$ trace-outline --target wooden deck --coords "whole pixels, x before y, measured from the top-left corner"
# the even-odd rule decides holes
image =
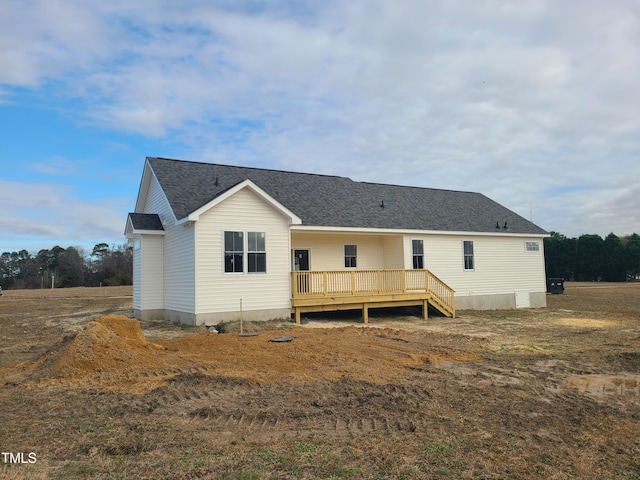
[[[300,323],[300,313],[309,312],[362,309],[364,322],[368,323],[368,308],[422,305],[424,318],[428,318],[428,305],[431,305],[448,317],[455,317],[454,291],[428,270],[350,270],[348,271],[292,271],[292,312],[295,316],[296,323]]]

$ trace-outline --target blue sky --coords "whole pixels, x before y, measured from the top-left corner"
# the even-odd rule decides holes
[[[640,3],[635,0],[602,1],[395,0],[309,1],[115,0],[4,0],[0,5],[0,251],[76,246],[90,250],[97,243],[122,244],[126,214],[134,207],[145,155],[348,176],[357,180],[481,192],[546,229],[572,236],[588,233],[624,235],[640,231]]]

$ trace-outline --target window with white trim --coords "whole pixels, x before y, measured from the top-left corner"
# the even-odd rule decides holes
[[[538,242],[527,241],[526,243],[525,241],[525,250],[529,252],[536,252],[540,251],[540,243]]]
[[[243,273],[244,243],[243,232],[231,231],[224,231],[224,271],[227,273]]]
[[[266,273],[266,253],[265,232],[248,232],[248,273]]]
[[[344,264],[346,268],[356,268],[357,264],[357,245],[344,245],[344,256],[345,262]]]
[[[413,269],[424,269],[424,251],[423,240],[412,240],[412,249]]]
[[[266,273],[266,236],[265,232],[224,231],[224,273]]]
[[[474,257],[474,248],[473,241],[463,241],[463,248],[464,270],[470,271],[474,270],[475,266]]]

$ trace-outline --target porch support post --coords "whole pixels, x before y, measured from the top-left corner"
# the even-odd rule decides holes
[[[296,307],[295,310],[294,317],[295,315],[295,323],[298,325],[302,324],[301,323],[301,314],[300,309]]]
[[[363,320],[365,324],[369,324],[368,311],[369,308],[367,303],[363,303]]]
[[[423,316],[424,320],[428,320],[428,301],[429,300],[425,299],[423,301]]]

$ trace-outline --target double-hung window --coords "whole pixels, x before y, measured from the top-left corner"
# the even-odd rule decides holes
[[[225,273],[266,273],[266,237],[265,232],[224,231],[224,269]]]
[[[244,270],[243,264],[244,252],[244,243],[243,232],[225,231],[224,234],[224,268],[226,273],[242,273]]]
[[[264,232],[248,232],[248,273],[266,273],[266,257],[265,234]]]
[[[357,245],[344,245],[344,264],[346,268],[356,268],[357,264]]]
[[[463,241],[463,248],[464,266],[464,270],[474,270],[475,266],[474,257],[474,250],[473,241]]]
[[[413,268],[416,269],[424,269],[424,251],[423,240],[412,240],[412,246]]]

